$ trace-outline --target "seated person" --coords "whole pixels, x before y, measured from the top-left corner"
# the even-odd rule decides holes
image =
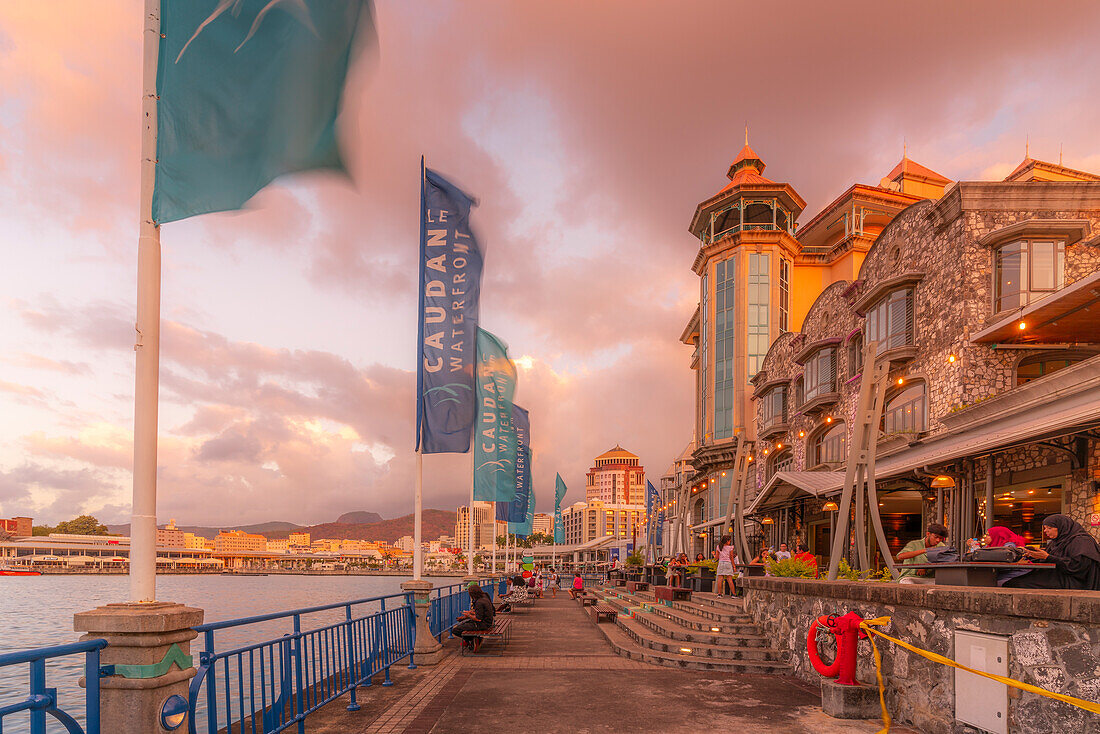
[[[666,575],[666,584],[669,586],[677,586],[682,585],[685,571],[685,569],[690,563],[686,553],[680,553],[678,557],[673,558],[669,563]]]
[[[469,584],[469,594],[472,602],[471,609],[461,613],[458,622],[451,628],[451,634],[462,638],[462,648],[468,648],[471,643],[463,634],[474,631],[483,631],[491,628],[495,617],[495,611],[492,603],[488,596],[475,581]],[[477,652],[480,647],[481,637],[473,637],[473,652]]]
[[[895,557],[895,561],[901,561],[903,565],[928,564],[927,549],[944,545],[949,535],[946,527],[938,523],[931,523],[928,527],[925,537],[908,542]],[[906,584],[933,584],[934,580],[930,578],[923,578],[926,574],[923,569],[899,570],[898,582]]]
[[[793,557],[789,550],[787,543],[782,543],[779,546],[779,550],[775,554],[776,560],[789,560]]]
[[[509,587],[508,592],[499,598],[499,603],[495,611],[507,613],[511,612],[514,604],[528,600],[528,594],[527,587],[522,577],[517,576],[508,579]]]
[[[1067,589],[1100,590],[1100,545],[1080,524],[1065,514],[1053,514],[1043,520],[1043,534],[1048,539],[1044,550],[1025,548],[1025,553],[1031,561],[1055,564],[1055,568],[1030,570],[1024,575],[1008,580],[1003,586],[1014,588]]]
[[[816,556],[808,552],[806,545],[799,540],[796,544],[796,554],[794,558],[812,567],[814,572],[814,578],[819,578],[819,570]]]
[[[981,538],[981,548],[994,548],[1003,547],[1025,549],[1026,545],[1026,539],[1014,533],[1008,528],[1001,526],[992,526]],[[996,575],[996,582],[998,586],[1003,586],[1007,581],[1031,572],[1027,569],[998,571]]]
[[[581,574],[579,572],[575,573],[572,585],[569,591],[571,598],[575,600],[579,594],[583,594],[584,590],[584,583]]]

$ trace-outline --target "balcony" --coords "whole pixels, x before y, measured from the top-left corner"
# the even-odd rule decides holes
[[[785,413],[781,413],[764,419],[758,435],[761,440],[767,440],[773,437],[787,433],[789,429],[789,425]]]

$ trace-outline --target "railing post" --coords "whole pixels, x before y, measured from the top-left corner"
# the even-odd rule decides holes
[[[301,619],[300,614],[293,614],[293,641],[292,653],[295,663],[295,696],[297,703],[297,709],[296,714],[299,718],[297,727],[299,734],[305,734],[305,722],[304,718],[305,704],[305,689],[303,677],[303,670],[301,626]]]
[[[346,618],[347,623],[345,631],[347,654],[347,674],[349,678],[350,696],[350,702],[346,709],[349,711],[357,711],[361,709],[357,701],[357,693],[358,675],[355,674],[356,668],[353,635],[352,615],[351,604],[345,606]]]
[[[417,616],[415,611],[413,595],[409,591],[406,594],[406,603],[409,613],[405,623],[407,628],[407,643],[409,651],[409,664],[408,669],[413,670],[417,668],[414,661],[415,647],[415,639]]]
[[[100,690],[100,728],[112,734],[158,734],[165,731],[160,723],[160,714],[165,701],[174,694],[188,700],[188,682],[196,673],[195,667],[189,663],[161,665],[175,645],[189,660],[191,640],[198,635],[192,628],[202,622],[203,610],[166,602],[111,604],[74,615],[74,630],[86,633],[81,640],[104,638],[109,642],[100,657],[105,666],[125,665],[130,672],[125,675],[116,674],[97,680]],[[91,678],[100,672],[89,670],[82,683],[91,693]]]
[[[45,684],[45,659],[31,660],[29,674],[30,696],[39,703],[29,711],[30,718],[31,734],[46,734],[46,714],[42,699],[47,696]]]
[[[433,585],[431,581],[421,580],[419,581],[408,581],[401,584],[402,590],[406,592],[411,601],[412,612],[415,630],[411,632],[413,636],[413,651],[420,665],[426,665],[430,666],[438,664],[442,658],[442,645],[432,634],[430,624],[431,601],[430,596]],[[442,605],[440,602],[440,613]]]
[[[93,649],[86,653],[85,666],[86,696],[86,734],[100,734],[101,729],[100,722],[100,677],[99,673],[100,667],[100,649]]]
[[[213,662],[210,662],[204,682],[206,686],[207,718],[207,728],[208,734],[216,734],[219,730],[217,713],[216,666]],[[207,630],[204,634],[204,652],[211,657],[215,652],[214,647],[214,630]]]

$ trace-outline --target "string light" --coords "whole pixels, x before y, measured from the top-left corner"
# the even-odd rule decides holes
[[[1021,330],[1021,331],[1026,329],[1026,322],[1021,321],[1018,325],[1019,330]]]
[[[903,377],[899,377],[897,380],[897,384],[899,385],[903,385],[904,383],[904,379]]]
[[[948,360],[946,360],[950,363],[955,363],[957,359],[955,355],[953,354],[952,354],[948,356]]]
[[[827,416],[826,419],[826,423],[832,423],[833,419],[832,420],[832,416]]]

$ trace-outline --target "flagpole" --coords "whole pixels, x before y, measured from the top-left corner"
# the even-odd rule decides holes
[[[416,452],[416,463],[414,514],[414,546],[413,553],[414,581],[420,581],[422,577],[423,554],[422,549],[422,500],[423,470],[422,451],[418,448]]]
[[[473,576],[473,561],[474,509],[474,452],[471,447],[471,472],[470,501],[468,516],[468,542],[467,567],[468,575]]]
[[[130,559],[130,599],[134,602],[151,602],[155,600],[157,431],[158,421],[161,255],[159,228],[153,220],[152,206],[156,169],[157,127],[157,70],[160,35],[160,0],[145,0],[145,22],[144,31],[141,159],[140,180],[140,213],[135,354],[136,358],[135,379],[134,447]]]

